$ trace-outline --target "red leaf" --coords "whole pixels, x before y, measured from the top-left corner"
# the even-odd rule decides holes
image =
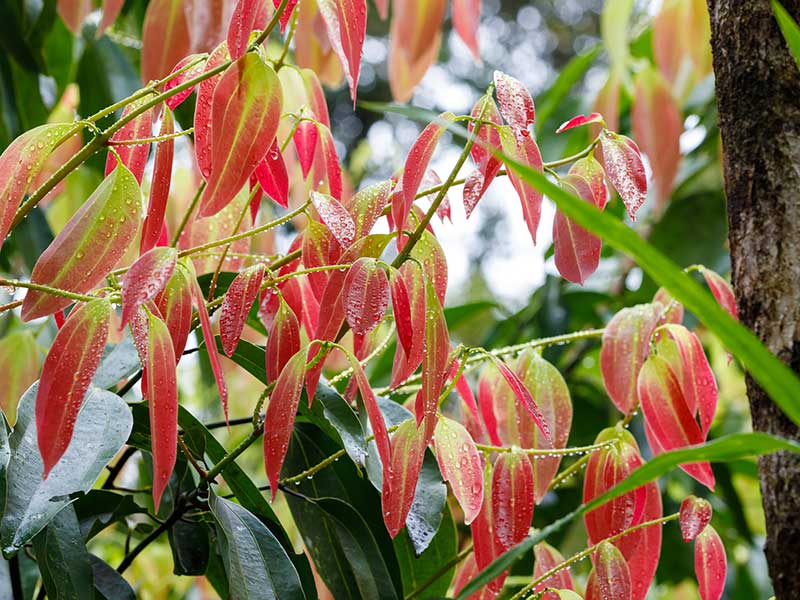
[[[431,282],[427,279],[425,298],[425,329],[421,379],[422,387],[419,398],[421,410],[416,416],[418,426],[425,416],[429,418],[427,425],[430,429],[426,434],[426,443],[430,440],[433,430],[440,395],[446,379],[449,360],[450,344],[449,334],[442,307]]]
[[[479,25],[481,10],[481,0],[454,0],[451,9],[451,16],[453,23],[453,27],[460,37],[470,50],[475,60],[480,62],[480,54],[478,38]]]
[[[527,137],[529,133],[529,127],[533,124],[535,116],[535,109],[533,100],[529,92],[520,81],[500,71],[494,71],[494,80],[500,112],[517,137]]]
[[[480,422],[480,417],[478,411],[477,403],[474,395],[463,373],[458,376],[458,380],[456,381],[455,388],[461,398],[468,409],[475,422]],[[451,378],[457,374],[459,366],[459,361],[454,359],[449,376]]]
[[[557,269],[562,276],[569,281],[583,285],[587,277],[594,273],[599,264],[602,241],[597,237],[565,216],[561,211],[557,210],[554,220],[553,229],[554,258]],[[599,208],[590,184],[582,178],[576,175],[568,175],[558,182],[568,192]]]
[[[597,551],[595,561],[595,576],[602,600],[631,600],[632,596],[631,581],[631,575],[628,565],[620,551],[611,542],[602,542]]]
[[[156,305],[166,324],[172,340],[176,362],[178,362],[182,356],[191,327],[192,310],[193,282],[192,278],[193,269],[186,268],[190,263],[190,259],[182,259],[178,264],[166,286],[156,298]]]
[[[452,113],[446,112],[439,115],[436,120],[425,127],[411,148],[405,162],[402,178],[402,194],[397,193],[392,196],[392,216],[396,230],[402,232],[421,183],[440,138],[447,127],[439,121],[454,122],[455,117]]]
[[[681,158],[680,147],[680,137],[683,131],[683,120],[680,109],[668,85],[655,69],[647,68],[636,74],[634,98],[631,110],[631,123],[633,134],[648,157],[651,168],[656,191],[656,203],[661,206],[668,200],[673,189]]]
[[[200,202],[200,216],[211,216],[222,210],[248,181],[259,162],[263,159],[275,136],[279,122],[282,102],[281,84],[272,68],[265,64],[258,54],[249,52],[232,64],[221,77],[214,90],[211,117],[211,172]]]
[[[384,462],[382,500],[383,518],[390,536],[394,538],[403,527],[413,502],[426,447],[424,429],[418,429],[413,419],[409,419],[401,424],[393,435],[391,442],[391,463]]]
[[[700,270],[706,282],[719,305],[727,311],[738,321],[738,313],[736,299],[732,287],[728,282],[715,272],[702,266]]]
[[[465,209],[466,217],[469,218],[473,211],[495,177],[503,163],[493,155],[493,150],[501,149],[501,139],[497,127],[484,123],[479,130],[474,144],[471,149],[471,156],[479,167],[468,175],[463,188],[463,202]],[[502,125],[502,120],[496,105],[490,97],[483,96],[474,106],[471,112],[472,117],[493,123],[498,126]],[[468,125],[468,130],[473,131],[476,127],[471,120]]]
[[[392,370],[391,386],[395,387],[401,383],[417,369],[423,359],[425,334],[425,281],[422,271],[416,263],[408,262],[402,265],[398,271],[392,274],[392,280],[393,307],[398,334],[404,351],[395,353],[395,363]],[[403,298],[401,287],[405,292],[407,297]],[[406,338],[406,342],[401,341]]]
[[[355,334],[363,335],[374,329],[382,320],[389,302],[389,284],[385,271],[378,265],[376,260],[371,258],[360,258],[350,266],[344,281],[343,302],[347,322]]]
[[[635,220],[636,213],[646,200],[647,180],[639,149],[635,142],[629,138],[604,129],[600,137],[604,163],[606,172],[611,183],[619,194],[631,219]]]
[[[259,263],[238,274],[229,287],[224,296],[220,312],[220,337],[225,354],[230,357],[235,350],[241,337],[248,314],[259,293],[265,272],[265,266]]]
[[[366,31],[367,9],[365,0],[318,0],[319,11],[325,22],[329,39],[331,46],[339,58],[349,85],[351,97],[355,105],[364,38]]]
[[[92,5],[91,0],[58,0],[57,5],[57,9],[59,14],[69,30],[76,35],[80,34],[84,20],[92,10]]]
[[[507,169],[509,178],[520,200],[523,215],[534,245],[536,241],[536,236],[540,219],[543,194],[533,187],[524,182],[512,169]],[[542,161],[541,154],[532,136],[515,136],[510,129],[503,127],[500,131],[503,151],[517,162],[542,172]]]
[[[268,19],[267,6],[265,0],[237,0],[228,28],[227,37],[227,45],[232,59],[236,60],[244,54],[248,47],[252,31],[256,29],[260,30],[265,28]]]
[[[464,513],[464,522],[467,526],[477,517],[481,509],[484,497],[483,482],[483,460],[472,438],[465,428],[459,423],[442,416],[435,427],[434,438],[437,459],[444,479],[449,482],[452,490]]]
[[[280,16],[280,27],[281,33],[284,33],[287,25],[294,9],[298,2],[298,0],[289,0],[283,12]],[[280,7],[281,0],[273,0],[273,5],[276,10]]]
[[[595,123],[599,123],[605,127],[605,123],[603,117],[600,113],[594,112],[587,116],[583,115],[578,115],[563,123],[555,132],[558,134],[570,129]]]
[[[636,387],[639,371],[648,354],[650,341],[661,314],[661,305],[642,304],[620,310],[609,322],[603,333],[600,357],[600,366],[607,393],[614,404],[623,414],[628,414],[638,407],[639,400]]]
[[[316,268],[326,266],[332,262],[331,257],[337,249],[335,241],[330,231],[319,222],[311,220],[303,233],[302,246],[302,255],[303,265],[307,268]],[[308,273],[307,277],[316,298],[321,298],[330,276],[329,270]]]
[[[124,0],[103,0],[102,5],[102,17],[96,31],[96,38],[100,38],[107,28],[111,26],[116,20],[119,15],[124,4]]]
[[[602,210],[606,206],[608,199],[608,191],[606,187],[606,177],[605,172],[601,164],[591,154],[575,162],[569,170],[569,175],[580,177],[587,183],[591,191],[590,195],[587,191],[587,197],[591,195],[593,198],[593,203],[598,208]]]
[[[552,444],[552,437],[549,426],[530,392],[525,385],[515,373],[501,360],[495,356],[490,354],[490,358],[512,390],[517,399],[522,405],[533,419],[540,431],[548,442]]]
[[[351,197],[345,205],[355,224],[355,239],[359,239],[364,236],[369,234],[375,224],[382,215],[389,200],[392,187],[392,181],[386,180],[367,186]]]
[[[173,274],[177,260],[177,249],[170,247],[156,247],[144,254],[132,264],[124,278],[122,293],[122,313],[120,325],[120,329],[124,328],[130,319],[140,306],[153,299],[159,294]]]
[[[194,122],[194,138],[195,154],[198,167],[203,178],[209,179],[212,169],[212,112],[214,93],[217,85],[223,76],[222,72],[204,80],[198,85]],[[214,49],[206,61],[203,72],[208,72],[230,59],[226,42],[222,43]]]
[[[299,325],[296,314],[281,297],[279,307],[269,331],[265,351],[266,371],[268,381],[275,381],[289,359],[300,350],[301,344]]]
[[[328,193],[339,201],[342,196],[342,182],[341,169],[330,129],[325,125],[317,123],[318,135],[311,175],[312,186],[314,190]]]
[[[513,451],[500,454],[494,466],[492,489],[493,534],[495,542],[500,547],[500,553],[504,552],[524,539],[527,535],[532,523],[534,508],[533,470],[527,456],[520,452]]]
[[[205,69],[206,65],[205,61],[199,60],[203,55],[197,54],[192,54],[183,58],[176,63],[171,72],[174,73],[181,70],[187,65],[191,63],[196,63],[196,64],[168,81],[164,86],[164,91],[166,92],[195,78],[201,74]],[[194,86],[177,93],[164,101],[168,108],[173,111],[192,94],[196,86]]]
[[[139,229],[142,208],[141,193],[135,178],[124,165],[120,165],[102,182],[78,210],[39,258],[31,274],[31,282],[85,294],[102,282],[107,275],[128,249]],[[70,299],[30,290],[25,297],[22,307],[22,320],[27,321],[57,312],[72,303]]]
[[[17,138],[5,149],[0,157],[0,248],[7,235],[15,214],[32,181],[45,165],[48,157],[56,146],[73,127],[71,123],[41,125],[26,132]]]
[[[706,500],[692,495],[685,498],[681,504],[680,511],[680,526],[682,537],[685,542],[693,541],[706,527],[709,523],[712,515],[712,505]]]
[[[216,341],[203,293],[194,275],[193,276],[193,300],[199,316],[202,334],[209,360],[216,382],[221,401],[226,422],[228,419],[228,393],[226,384],[223,376],[217,348]]]
[[[273,140],[272,145],[266,155],[256,167],[255,174],[262,189],[271,199],[284,208],[288,208],[288,199],[289,181],[285,163],[278,147],[277,140]]]
[[[307,178],[313,162],[319,135],[317,125],[309,121],[303,121],[299,123],[293,136],[293,140],[297,153],[302,172],[303,178]]]
[[[145,143],[134,145],[117,145],[113,147],[125,166],[132,172],[139,184],[141,184],[151,144]],[[110,144],[116,142],[150,138],[152,134],[154,107],[147,110],[122,127],[111,137]],[[105,170],[106,177],[114,170],[117,164],[117,159],[115,153],[110,151],[107,156]],[[150,99],[146,97],[125,106],[123,117],[128,115],[141,106]]]
[[[44,361],[35,404],[38,445],[44,465],[43,480],[66,450],[72,437],[75,423],[91,379],[99,364],[107,339],[111,310],[111,306],[107,299],[96,299],[73,310],[63,326],[58,332]]]
[[[353,242],[355,238],[355,223],[350,215],[340,202],[331,196],[312,191],[311,196],[312,202],[318,213],[320,218],[343,249],[347,249]]]
[[[537,579],[552,569],[563,563],[565,559],[557,549],[545,542],[540,542],[534,546],[534,556],[535,560],[533,574],[534,579]],[[534,588],[533,592],[540,592],[547,588],[557,588],[561,589],[574,590],[574,584],[570,573],[569,568],[565,568],[543,581]]]
[[[277,493],[281,469],[288,447],[294,426],[295,417],[301,396],[306,365],[306,351],[304,348],[291,357],[282,370],[276,381],[275,387],[271,394],[264,420],[264,439],[263,443],[266,474],[270,483],[270,488],[273,502]]]
[[[695,540],[695,571],[698,582],[698,590],[702,600],[719,600],[724,590],[727,568],[727,560],[723,544],[717,532],[712,526],[708,524]]]
[[[652,300],[652,304],[660,304],[662,308],[661,312],[662,316],[658,324],[664,324],[668,323],[681,324],[684,316],[684,309],[683,305],[676,301],[664,287],[658,289]]]
[[[176,461],[178,397],[176,375],[176,358],[168,329],[163,321],[148,311],[147,352],[143,375],[143,395],[148,403],[151,435],[153,466],[153,496],[155,509],[157,512],[163,492],[167,486]]]
[[[146,215],[143,222],[140,245],[140,254],[145,253],[156,245],[165,223],[165,214],[171,183],[174,152],[174,139],[169,139],[159,143],[156,148],[149,202]],[[159,136],[171,134],[174,132],[174,118],[171,110],[164,110]]]
[[[176,63],[191,52],[192,45],[184,0],[154,0],[147,5],[142,30],[141,73],[144,82],[159,79],[167,75]]]
[[[437,297],[442,306],[445,302],[445,297],[447,289],[448,277],[448,269],[446,257],[441,245],[436,238],[431,232],[426,230],[422,234],[410,254],[410,258],[422,265],[424,273],[426,279],[432,282]]]

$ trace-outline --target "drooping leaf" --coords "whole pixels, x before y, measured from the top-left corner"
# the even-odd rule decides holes
[[[534,566],[533,577],[537,579],[552,569],[565,562],[564,558],[558,550],[546,542],[540,542],[533,547],[535,561]],[[542,591],[546,588],[559,588],[563,590],[574,590],[574,584],[570,573],[569,568],[564,568],[542,582],[534,588],[534,592]]]
[[[312,192],[311,197],[312,202],[319,215],[321,220],[325,225],[343,249],[347,249],[353,242],[355,237],[355,224],[351,216],[341,203],[333,197],[329,195],[316,192]]]
[[[89,556],[83,541],[74,508],[66,505],[50,522],[47,527],[34,538],[33,547],[47,596],[53,600],[94,600],[93,572]]]
[[[453,23],[453,27],[459,36],[469,49],[476,61],[480,61],[479,38],[478,34],[481,9],[481,0],[454,0],[451,9],[451,16]]]
[[[364,236],[369,234],[375,224],[382,215],[389,200],[393,182],[385,180],[365,187],[351,197],[345,204],[355,224],[355,239],[359,239]]]
[[[40,384],[37,388],[36,415],[39,448],[44,464],[43,477],[45,478],[63,455],[70,443],[78,414],[87,389],[100,361],[108,334],[111,306],[107,299],[96,299],[73,311],[55,338],[43,365]]]
[[[682,502],[680,508],[680,526],[682,537],[685,542],[693,541],[705,528],[709,524],[712,514],[712,506],[707,500],[693,496],[688,496]]]
[[[601,240],[572,221],[561,212],[557,210],[553,225],[554,259],[560,274],[566,279],[574,283],[583,284],[587,278],[596,270],[599,264],[601,245]],[[598,201],[589,182],[576,175],[569,175],[559,181],[570,193],[596,205]]]
[[[31,282],[79,293],[88,292],[99,284],[131,245],[139,229],[142,205],[141,194],[137,181],[124,165],[119,166],[100,184],[39,258],[31,274]],[[71,303],[71,299],[30,290],[26,296],[22,308],[22,319],[27,321],[51,314],[64,308]]]
[[[38,377],[41,360],[39,350],[32,332],[21,330],[7,335],[0,339],[0,373],[3,373],[4,383],[0,388],[0,406],[8,422],[12,427],[16,421],[17,405],[21,396]]]
[[[230,357],[241,337],[246,320],[251,307],[255,301],[260,289],[266,269],[263,263],[259,263],[238,274],[226,291],[220,311],[220,336],[225,354]]]
[[[341,201],[342,195],[342,176],[340,163],[330,128],[322,123],[317,123],[317,142],[314,153],[314,157],[309,178],[313,189],[319,192],[328,193],[336,199]]]
[[[636,213],[645,202],[647,189],[647,180],[639,149],[635,142],[625,136],[604,130],[600,135],[602,154],[606,172],[611,183],[619,194],[627,210],[629,217],[634,221]]]
[[[500,131],[503,152],[514,160],[538,171],[542,171],[542,161],[541,154],[532,136],[516,136],[510,128],[502,127]],[[535,246],[537,233],[541,212],[543,194],[525,182],[513,171],[509,171],[509,178],[520,200],[524,219]]]
[[[212,144],[212,129],[214,97],[214,93],[217,85],[223,77],[223,73],[218,73],[201,81],[197,89],[197,98],[194,119],[194,141],[196,161],[201,174],[207,181],[211,177],[213,159]],[[213,50],[206,61],[203,69],[204,73],[218,67],[230,59],[227,43],[222,43]],[[232,135],[235,131],[228,131]]]
[[[628,600],[632,599],[631,584],[631,575],[628,565],[620,551],[611,542],[603,542],[598,548],[595,561],[595,576],[602,600]]]
[[[525,454],[517,451],[501,453],[494,465],[491,494],[493,526],[492,531],[495,542],[503,552],[520,542],[527,534],[532,522],[534,509],[534,487],[533,472],[530,462]]]
[[[80,34],[83,23],[85,19],[92,9],[92,4],[90,0],[58,0],[57,5],[58,12],[70,31],[74,34]]]
[[[384,463],[384,473],[382,495],[382,506],[384,522],[391,537],[395,538],[405,524],[414,499],[417,483],[422,465],[426,446],[425,428],[418,428],[413,418],[403,422],[391,437],[390,463]]]
[[[319,9],[325,23],[331,46],[341,62],[350,90],[351,98],[355,104],[360,70],[361,58],[366,31],[367,15],[366,0],[318,0]]]
[[[308,121],[302,121],[298,125],[293,137],[293,141],[301,168],[303,178],[307,178],[313,162],[319,136],[318,129],[315,123]]]
[[[279,205],[285,208],[288,208],[288,197],[289,181],[286,166],[276,140],[273,140],[272,144],[266,155],[258,164],[255,170],[255,175],[263,191],[273,200]]]
[[[520,81],[500,71],[495,71],[493,76],[500,112],[516,136],[528,137],[529,129],[533,123],[535,116],[535,109],[533,100],[529,92]]]
[[[192,289],[192,294],[193,304],[197,311],[200,322],[202,334],[210,364],[213,371],[226,421],[228,417],[228,392],[226,383],[223,375],[213,329],[203,293],[198,283],[191,263],[186,263],[191,269],[190,274]]]
[[[482,121],[481,125],[477,130],[476,138],[470,150],[470,155],[478,167],[467,176],[463,189],[463,201],[466,217],[469,218],[503,164],[493,153],[501,147],[500,133],[491,123],[497,126],[503,125],[500,113],[491,96],[484,96],[480,98],[473,107],[470,114],[475,119]],[[471,133],[477,129],[474,121],[470,121],[467,128]],[[429,169],[428,174],[433,173]]]
[[[200,203],[200,215],[206,217],[216,214],[226,206],[247,182],[259,163],[267,153],[276,133],[281,111],[282,99],[281,85],[273,69],[263,62],[257,53],[248,53],[237,60],[228,68],[216,84],[212,98],[210,142],[211,170]]]
[[[699,594],[702,600],[719,600],[723,594],[727,569],[727,560],[724,547],[718,533],[711,525],[707,525],[695,540],[695,555],[694,562]]]
[[[546,440],[552,444],[552,435],[549,426],[531,393],[517,374],[508,367],[503,361],[493,354],[490,354],[490,360],[498,370],[520,403],[532,418]]]
[[[701,272],[706,282],[720,306],[726,310],[734,319],[738,320],[738,312],[736,300],[732,287],[728,282],[715,272],[702,266]]]
[[[472,438],[465,428],[459,423],[443,416],[438,419],[434,434],[434,439],[438,463],[444,479],[449,482],[454,495],[458,501],[464,513],[464,521],[467,526],[476,518],[481,509],[484,497],[483,484],[483,465],[481,457]]]
[[[140,245],[140,254],[144,254],[156,245],[165,222],[165,215],[171,184],[174,153],[174,139],[170,138],[158,144],[155,152],[154,167],[146,216],[143,221]],[[161,127],[159,133],[160,137],[174,133],[174,118],[171,110],[164,109]]]
[[[561,124],[558,128],[555,133],[561,133],[570,129],[595,123],[603,124],[605,123],[603,117],[600,113],[594,112],[587,115],[578,115]]]
[[[171,79],[164,86],[164,91],[166,92],[186,82],[194,79],[204,71],[205,67],[205,61],[201,60],[202,55],[196,54],[192,54],[183,58],[177,62],[170,74],[183,70],[182,72]],[[189,97],[195,89],[195,87],[191,87],[169,97],[165,101],[168,108],[173,111]],[[184,70],[184,68],[191,64],[195,65]]]
[[[190,53],[192,44],[189,26],[185,11],[185,3],[181,0],[155,0],[148,4],[142,28],[142,43],[141,72],[143,81],[157,80],[167,75],[176,63]]]
[[[120,328],[125,326],[140,306],[153,299],[163,290],[174,271],[177,263],[177,249],[170,247],[156,247],[146,252],[131,265],[124,278],[122,293],[122,312]]]
[[[183,353],[191,327],[194,282],[193,277],[194,270],[190,263],[190,259],[181,259],[174,270],[173,274],[162,291],[156,298],[156,305],[166,324],[172,340],[176,361],[179,361]]]
[[[427,429],[425,437],[426,444],[430,440],[436,423],[435,418],[441,392],[446,379],[449,359],[450,345],[449,333],[442,308],[430,279],[425,282],[425,308],[424,347],[422,363],[422,388],[417,398],[416,420],[418,425],[427,418],[425,425]]]
[[[276,381],[279,375],[291,357],[300,350],[301,344],[299,325],[298,319],[287,303],[281,298],[279,307],[269,331],[265,353],[267,381]]]
[[[389,302],[389,283],[385,272],[375,259],[365,257],[357,260],[349,269],[344,281],[343,300],[346,319],[350,327],[355,334],[363,335],[374,329],[382,320]]]
[[[233,10],[227,33],[227,45],[233,61],[240,58],[247,49],[252,31],[256,29],[264,29],[268,19],[267,4],[265,0],[238,0]]]
[[[107,177],[113,172],[117,165],[117,155],[141,185],[150,148],[150,143],[138,144],[115,145],[114,152],[108,152],[105,168],[105,176]],[[150,108],[139,115],[115,132],[110,141],[112,145],[116,142],[122,142],[150,138],[152,134],[154,108]],[[137,110],[150,99],[146,97],[141,100],[128,104],[122,112],[124,117]]]

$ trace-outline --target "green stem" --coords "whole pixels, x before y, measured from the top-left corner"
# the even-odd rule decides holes
[[[174,234],[170,244],[172,247],[176,247],[185,228],[191,216],[199,201],[206,186],[206,182],[202,181],[197,190],[191,202],[187,208]]]
[[[613,440],[584,446],[574,447],[548,449],[536,448],[520,448],[496,446],[481,444],[476,443],[476,447],[483,452],[496,452],[505,453],[515,451],[519,451],[531,456],[566,456],[578,454],[582,454],[587,455],[595,451],[615,445],[617,440]]]
[[[195,128],[191,127],[185,130],[153,137],[128,140],[110,140],[107,144],[110,146],[117,146],[140,145],[161,142],[192,134]]]
[[[97,297],[76,293],[61,289],[29,282],[25,282],[0,278],[0,286],[28,289],[45,293],[50,295],[57,296],[77,301],[88,302],[97,299]]]

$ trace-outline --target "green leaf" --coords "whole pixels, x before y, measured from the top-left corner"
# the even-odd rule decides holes
[[[456,570],[456,564],[441,573],[438,572],[451,561],[458,552],[458,537],[455,522],[449,508],[445,507],[442,523],[432,541],[424,552],[417,556],[408,534],[402,532],[392,540],[400,568],[403,582],[403,591],[406,596],[416,591],[420,597],[432,597],[445,596]]]
[[[725,346],[742,364],[779,407],[796,423],[800,424],[800,381],[788,367],[771,354],[754,334],[735,320],[717,304],[712,295],[676,265],[671,259],[652,247],[636,233],[615,217],[594,207],[549,181],[544,175],[526,166],[503,157],[507,167],[514,170],[528,183],[554,201],[558,209],[575,222],[600,237],[611,246],[631,257],[652,279],[665,288],[719,338]]]
[[[300,415],[305,417],[319,427],[334,439],[338,437],[347,453],[356,465],[363,467],[366,461],[367,453],[366,434],[356,414],[350,406],[336,390],[320,383],[314,396],[315,402],[309,410],[305,397],[300,402]]]
[[[521,542],[499,557],[478,574],[459,594],[458,599],[463,600],[489,582],[532,549],[534,545],[544,540],[590,510],[638,487],[665,475],[681,464],[703,461],[718,462],[727,462],[739,460],[746,457],[757,456],[779,451],[787,451],[800,453],[800,444],[762,433],[740,433],[726,436],[704,444],[663,453],[657,456],[634,471],[623,481],[589,503],[582,505]]]
[[[604,4],[601,20],[601,32],[602,38],[608,52],[611,68],[624,80],[628,79],[627,69],[630,56],[628,38],[628,26],[634,3],[634,0],[607,0]]]
[[[130,515],[143,512],[142,508],[135,503],[131,494],[120,494],[109,490],[95,489],[77,499],[73,506],[79,522],[81,534],[84,540],[88,541],[108,526]]]
[[[132,337],[128,334],[126,329],[126,334],[122,341],[112,347],[108,347],[92,379],[92,385],[99,388],[106,389],[113,387],[123,379],[128,377],[141,368],[140,358],[135,348]]]
[[[49,600],[94,600],[95,594],[92,568],[90,558],[82,539],[75,511],[72,506],[66,505],[33,540],[33,548]]]
[[[175,575],[203,575],[207,569],[210,553],[210,548],[208,530],[204,524],[178,520],[168,531],[169,542],[172,552],[174,566],[173,571]]]
[[[129,583],[112,567],[103,560],[92,554],[89,555],[93,574],[97,600],[136,600],[135,594]]]
[[[797,24],[778,0],[772,0],[772,4],[776,19],[789,47],[791,53],[799,68],[800,68],[800,28]]]
[[[105,467],[124,444],[132,428],[131,412],[123,400],[114,394],[97,388],[90,388],[77,418],[72,439],[62,458],[52,470],[46,480],[42,481],[43,463],[38,449],[34,412],[34,407],[38,384],[34,384],[23,396],[19,404],[17,424],[9,439],[11,458],[7,472],[7,488],[5,508],[0,528],[0,536],[4,555],[9,556],[14,554],[46,525],[65,506],[71,503],[70,494],[89,491]]]
[[[306,599],[298,574],[282,546],[265,525],[251,513],[239,505],[219,497],[212,493],[209,500],[209,505],[217,523],[220,534],[219,539],[229,583],[231,597],[237,600]]]

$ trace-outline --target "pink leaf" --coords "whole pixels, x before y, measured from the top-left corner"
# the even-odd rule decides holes
[[[712,506],[707,500],[693,496],[688,496],[682,501],[680,509],[680,527],[683,539],[686,542],[693,541],[706,527],[709,523],[712,515]]]
[[[342,196],[342,179],[341,170],[332,135],[329,128],[323,124],[317,123],[318,137],[314,155],[311,176],[312,188],[316,191],[327,192],[336,199],[340,200]]]
[[[140,245],[140,254],[143,254],[155,246],[165,225],[165,215],[171,184],[174,153],[174,139],[168,139],[157,144],[155,153],[154,168],[150,190],[150,196],[146,215],[143,222]],[[159,136],[168,135],[174,133],[174,118],[171,110],[164,110]]]
[[[508,169],[509,178],[520,200],[523,216],[535,246],[537,233],[541,212],[543,194],[533,187],[524,182],[512,169]],[[532,136],[515,136],[510,129],[503,127],[500,132],[503,151],[517,162],[542,172],[542,160],[540,151]]]
[[[418,429],[412,418],[400,424],[391,441],[391,463],[384,462],[382,500],[383,520],[392,539],[397,535],[404,525],[413,501],[426,447],[424,429]]]
[[[722,596],[724,590],[727,568],[727,560],[724,547],[718,534],[712,526],[708,525],[698,536],[695,541],[695,571],[698,582],[698,590],[702,600],[719,600]]]
[[[725,309],[734,319],[738,320],[738,313],[736,299],[732,287],[728,282],[715,272],[703,266],[700,270],[706,282],[715,298],[721,307]]]
[[[96,38],[101,37],[107,28],[111,26],[115,22],[121,11],[124,4],[124,0],[103,0],[102,5],[102,17],[96,32]]]
[[[125,166],[132,172],[139,184],[141,184],[151,144],[144,143],[133,145],[116,145],[114,148]],[[152,136],[152,130],[154,109],[150,108],[119,129],[110,139],[110,145],[115,142],[149,138]],[[114,170],[117,164],[117,159],[114,152],[109,152],[106,159],[105,174],[106,178]],[[149,98],[145,98],[127,105],[123,112],[123,117],[130,114],[146,102]]]
[[[496,543],[503,552],[520,542],[526,537],[531,526],[534,508],[533,472],[530,462],[525,454],[518,452],[506,452],[500,454],[494,466],[492,489],[493,534]]]
[[[172,73],[179,71],[192,62],[197,64],[184,71],[179,75],[169,80],[164,86],[164,91],[166,92],[195,78],[201,74],[206,68],[206,62],[201,60],[198,62],[202,55],[196,54],[190,54],[179,61],[172,70]],[[175,94],[165,100],[167,107],[173,111],[188,98],[195,89],[196,85]]]
[[[355,240],[363,237],[371,232],[375,224],[380,218],[389,201],[392,185],[392,181],[386,180],[365,187],[352,196],[344,205],[353,219],[355,226]]]
[[[557,549],[545,542],[540,542],[534,546],[534,555],[535,561],[534,566],[533,577],[538,578],[552,569],[563,563],[565,559]],[[569,568],[565,568],[543,581],[535,587],[533,591],[538,592],[542,591],[546,588],[557,588],[570,590],[574,590],[574,584],[570,573]]]
[[[589,276],[598,268],[602,242],[599,238],[577,224],[557,210],[553,225],[554,260],[559,273],[567,280],[582,285]],[[590,184],[582,178],[576,175],[568,175],[558,182],[569,193],[597,207],[597,203]]]
[[[458,501],[464,513],[464,521],[467,526],[476,518],[481,509],[484,497],[483,482],[483,462],[472,438],[465,428],[460,423],[441,416],[435,428],[434,437],[437,459],[444,479],[449,482],[454,495]]]
[[[296,315],[283,298],[280,298],[279,308],[269,330],[265,352],[266,371],[268,381],[275,381],[289,359],[300,350],[301,343],[299,323]]]
[[[355,237],[355,224],[351,216],[338,200],[329,195],[316,192],[311,192],[311,199],[322,221],[343,249],[347,249],[353,242]]]
[[[631,575],[628,565],[620,551],[611,542],[602,542],[597,551],[595,561],[595,576],[602,600],[628,600],[632,598]]]
[[[552,438],[549,425],[545,419],[530,392],[517,374],[512,371],[505,363],[494,355],[490,354],[489,356],[492,362],[497,368],[513,392],[516,397],[536,423],[537,426],[547,441],[552,443]]]
[[[186,268],[190,261],[189,259],[182,259],[178,264],[172,276],[156,299],[156,305],[166,324],[172,339],[175,357],[177,363],[182,356],[191,327],[193,289],[194,285],[192,277],[193,269]]]
[[[527,137],[529,133],[529,127],[533,124],[535,116],[535,109],[533,100],[529,92],[520,81],[500,71],[494,71],[494,80],[499,108],[502,115],[514,132],[515,136]]]
[[[346,319],[353,332],[360,335],[365,334],[373,329],[379,324],[385,313],[389,300],[389,284],[385,271],[377,263],[375,259],[365,257],[359,259],[351,265],[344,280],[343,301]]]
[[[415,371],[423,359],[426,321],[425,314],[425,283],[422,271],[416,263],[408,262],[402,265],[398,271],[392,274],[392,298],[396,324],[403,351],[395,353],[395,363],[393,367],[391,385],[393,387],[399,384]]]
[[[555,132],[558,134],[570,129],[595,123],[599,123],[605,127],[605,123],[603,117],[600,113],[594,112],[587,116],[583,115],[576,116],[563,123]]]
[[[224,296],[220,312],[220,337],[225,354],[230,357],[235,350],[241,337],[248,314],[259,293],[266,269],[264,265],[259,263],[239,273],[230,285]]]
[[[197,88],[197,96],[194,120],[194,141],[196,161],[201,174],[207,181],[210,177],[212,168],[212,113],[214,93],[217,85],[223,76],[222,72],[202,81]],[[222,43],[213,50],[206,61],[203,72],[207,72],[218,67],[230,58],[226,42]]]
[[[159,294],[173,274],[177,260],[177,249],[170,247],[156,247],[144,254],[132,264],[124,278],[122,293],[122,312],[120,330],[124,327],[140,306],[153,299]]]
[[[309,121],[301,121],[298,126],[293,136],[293,140],[297,153],[302,172],[303,178],[307,178],[313,162],[319,135],[317,125]]]
[[[228,390],[222,372],[216,341],[203,293],[193,273],[192,272],[193,286],[193,300],[198,313],[203,338],[209,359],[216,382],[221,401],[226,422],[228,419]]]
[[[273,140],[272,144],[266,155],[257,166],[255,170],[255,175],[262,189],[271,199],[284,208],[288,208],[288,201],[289,181],[286,166],[281,153],[278,147],[277,140]]]
[[[425,324],[424,347],[422,366],[422,387],[419,397],[422,410],[417,412],[417,425],[421,423],[424,417],[429,417],[428,424],[430,431],[426,433],[426,442],[430,440],[435,424],[435,419],[440,394],[447,376],[448,358],[450,347],[449,334],[442,307],[437,297],[433,286],[430,280],[426,280],[425,307]]]
[[[479,25],[481,10],[481,0],[454,0],[451,9],[451,15],[454,29],[470,50],[475,60],[480,62],[480,54],[478,38]]]
[[[647,180],[639,149],[635,142],[629,138],[609,131],[605,129],[600,136],[602,153],[606,172],[611,183],[619,194],[631,219],[635,220],[636,213],[645,202],[647,189]]]
[[[264,29],[268,19],[267,6],[265,0],[237,0],[228,28],[227,37],[227,44],[232,60],[236,60],[243,55],[248,48],[251,32],[256,29]]]

